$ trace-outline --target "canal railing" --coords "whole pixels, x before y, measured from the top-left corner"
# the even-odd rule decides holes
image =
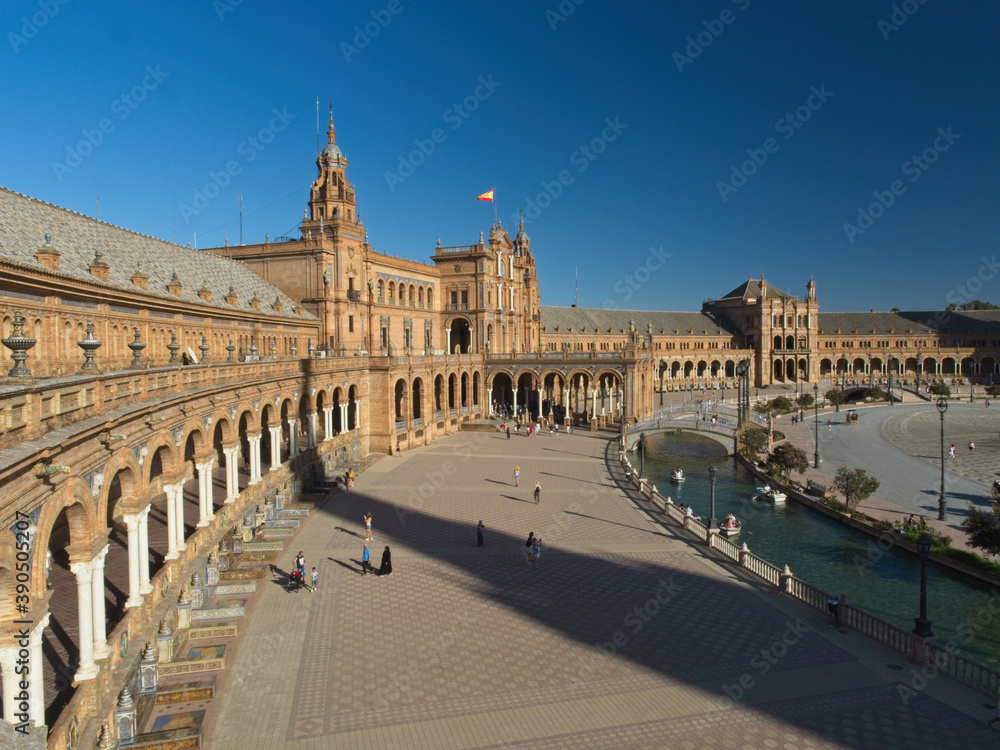
[[[694,539],[706,545],[757,578],[770,584],[785,594],[834,619],[839,625],[853,629],[921,665],[923,675],[942,673],[986,695],[995,696],[1000,688],[1000,673],[936,643],[933,637],[925,638],[898,627],[866,611],[853,606],[844,596],[838,598],[795,577],[787,565],[782,569],[752,553],[746,544],[739,545],[706,526],[702,519],[678,508],[669,496],[665,497],[644,478],[639,477],[624,451],[619,451],[619,460],[628,483],[657,508],[672,524],[681,528]]]

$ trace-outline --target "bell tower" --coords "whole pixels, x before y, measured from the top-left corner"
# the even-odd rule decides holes
[[[317,158],[318,176],[311,186],[309,203],[304,215],[301,227],[303,237],[320,236],[333,221],[339,219],[353,224],[357,222],[357,209],[354,186],[346,179],[347,158],[336,144],[332,108],[331,106],[328,130],[328,142]]]

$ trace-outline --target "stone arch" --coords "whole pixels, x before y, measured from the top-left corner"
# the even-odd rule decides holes
[[[471,352],[472,340],[472,327],[469,319],[463,316],[457,316],[447,325],[450,332],[450,350],[446,354],[459,353],[465,354]]]
[[[832,361],[828,358],[824,358],[820,360],[819,367],[819,376],[829,376],[832,372]]]
[[[413,379],[412,386],[411,410],[413,419],[421,419],[423,415],[422,413],[423,391],[423,383],[422,378],[418,377]]]
[[[333,410],[332,415],[333,434],[339,434],[344,431],[345,427],[343,423],[341,405],[345,403],[343,389],[337,386],[333,391],[332,406]]]
[[[53,533],[57,519],[65,510],[67,522],[67,542],[74,547],[83,549],[91,547],[99,535],[103,524],[99,523],[96,504],[92,491],[86,481],[77,477],[66,481],[58,492],[44,502],[37,524],[37,533],[36,545],[32,564],[33,570],[44,570],[46,554],[53,540]],[[40,580],[40,585],[32,580],[33,593],[40,595],[46,590],[44,580]],[[61,546],[65,546],[62,539],[57,539]]]
[[[463,410],[467,409],[469,402],[469,380],[467,372],[462,372],[460,378],[460,403]]]
[[[348,389],[348,410],[347,408],[348,420],[347,429],[350,430],[356,429],[358,425],[357,400],[360,394],[358,385],[351,385]]]
[[[407,420],[406,412],[407,408],[406,399],[406,395],[407,389],[405,380],[399,377],[394,386],[394,395],[393,399],[394,407],[394,418],[396,422],[401,422]]]

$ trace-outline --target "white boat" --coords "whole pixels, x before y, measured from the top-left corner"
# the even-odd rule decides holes
[[[742,528],[741,522],[735,519],[726,519],[720,524],[719,529],[721,534],[727,537],[731,537],[740,533]]]
[[[676,483],[683,483],[686,479],[684,475],[683,470],[679,469],[675,469],[670,476],[670,481]]]
[[[758,493],[755,497],[755,499],[769,501],[777,503],[784,503],[788,497],[785,494],[769,486],[764,488],[757,487]]]

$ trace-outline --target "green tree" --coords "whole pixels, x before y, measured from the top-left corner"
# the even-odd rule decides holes
[[[755,427],[747,427],[741,434],[739,439],[740,451],[741,455],[751,460],[756,460],[762,452],[766,450],[767,446],[767,435],[765,431]]]
[[[798,397],[797,402],[803,409],[808,409],[812,407],[815,400],[813,395],[805,393]]]
[[[891,308],[890,312],[894,313],[898,313],[900,312],[900,308],[898,307],[895,307]]]
[[[1000,553],[1000,517],[997,513],[999,506],[995,503],[992,510],[988,511],[979,509],[969,504],[969,516],[961,524],[966,531],[970,546],[980,549],[989,554],[994,555]]]
[[[995,397],[1000,396],[1000,385],[989,385],[986,391],[988,396]]]
[[[938,384],[934,384],[929,387],[929,392],[934,395],[946,397],[950,397],[951,393],[950,388],[945,384],[942,383]]]
[[[870,400],[875,401],[881,401],[887,399],[887,395],[880,387],[876,386],[869,391],[869,396]]]
[[[786,413],[794,408],[792,400],[785,396],[777,396],[772,402],[773,410],[779,413]]]
[[[757,401],[753,406],[754,411],[764,416],[770,415],[774,410],[773,403],[770,401],[764,400],[766,401]]]
[[[864,469],[856,469],[850,470],[845,466],[840,466],[837,471],[833,485],[844,497],[848,513],[859,504],[876,492],[881,483],[873,477],[868,476]]]
[[[825,397],[828,402],[833,405],[838,405],[843,403],[843,392],[839,389],[834,388],[826,392]]]
[[[989,302],[981,301],[979,299],[957,305],[954,303],[950,304],[947,309],[950,311],[966,311],[989,310],[1000,310],[1000,306],[995,305]]]
[[[771,454],[770,464],[775,467],[786,476],[789,476],[792,470],[794,470],[801,474],[808,468],[808,460],[804,451],[787,443],[777,446]]]

